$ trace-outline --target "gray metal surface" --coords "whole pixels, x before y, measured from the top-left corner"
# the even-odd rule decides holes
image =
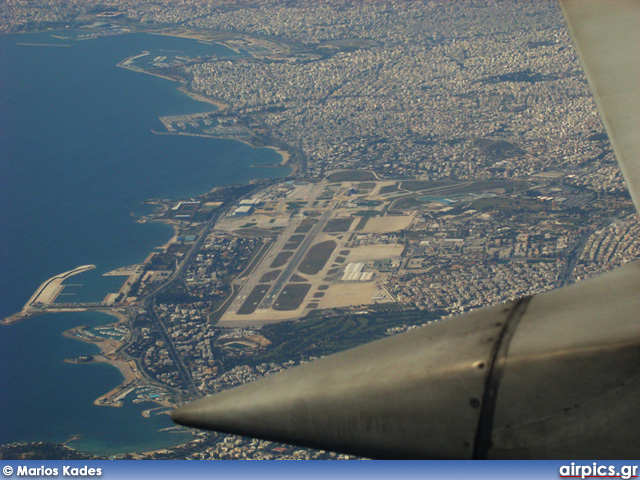
[[[496,363],[495,368],[503,371],[497,399],[490,458],[638,458],[640,454],[640,298],[640,262],[634,262],[603,276],[533,298],[511,341],[506,358]]]
[[[640,210],[640,30],[640,0],[559,0],[562,8],[599,111],[637,210]]]

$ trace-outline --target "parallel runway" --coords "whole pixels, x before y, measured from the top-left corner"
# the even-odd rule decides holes
[[[305,217],[291,218],[285,230],[279,234],[275,242],[253,271],[240,287],[240,291],[227,310],[227,312],[236,313],[241,309],[249,296],[260,283],[262,276],[272,269],[270,266],[294,233]],[[261,308],[268,309],[280,293],[286,283],[294,272],[295,268],[311,245],[319,230],[323,227],[331,213],[332,208],[328,208],[319,219],[317,224],[308,232],[296,251],[284,267],[284,271],[280,275],[274,284],[260,302],[256,309]],[[324,185],[314,185],[300,197],[292,197],[289,201],[304,201],[310,206],[324,190]]]
[[[312,228],[285,267],[269,291],[265,296],[258,306],[258,309],[266,309],[271,308],[274,302],[303,258],[318,235],[327,223],[332,213],[332,208],[328,208],[323,214],[318,221]]]

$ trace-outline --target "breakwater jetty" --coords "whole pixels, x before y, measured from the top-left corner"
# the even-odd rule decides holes
[[[61,273],[50,278],[41,284],[23,307],[21,311],[4,319],[0,323],[7,324],[19,321],[33,314],[33,309],[42,308],[53,304],[58,296],[64,288],[63,282],[70,277],[96,268],[96,265],[84,265],[75,268],[72,270]]]

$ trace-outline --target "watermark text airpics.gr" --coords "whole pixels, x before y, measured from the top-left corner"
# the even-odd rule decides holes
[[[600,465],[595,462],[588,465],[579,465],[573,462],[569,465],[560,466],[559,473],[560,478],[579,478],[583,479],[590,478],[620,478],[626,480],[638,477],[638,465],[623,465],[619,467],[611,465]]]
[[[91,468],[86,465],[81,467],[71,466],[63,466],[62,468],[54,467],[47,467],[43,466],[37,467],[30,467],[22,465],[15,468],[6,465],[3,469],[3,473],[5,477],[12,476],[15,472],[15,476],[22,477],[56,477],[60,476],[67,477],[85,477],[102,476],[102,468]]]

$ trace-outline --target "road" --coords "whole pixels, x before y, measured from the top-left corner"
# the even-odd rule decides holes
[[[168,333],[164,323],[155,310],[155,299],[158,293],[171,285],[177,280],[179,280],[181,275],[199,251],[207,236],[221,215],[229,209],[229,203],[221,206],[204,227],[197,240],[189,251],[185,256],[183,261],[167,280],[167,281],[146,295],[141,300],[141,304],[148,313],[153,323],[157,327],[182,381],[193,398],[199,398],[201,395],[194,382],[189,370],[185,365],[175,347]]]
[[[167,332],[166,327],[157,313],[155,309],[155,303],[151,302],[147,309],[150,318],[159,331],[161,336],[179,374],[188,391],[193,399],[198,398],[202,396],[197,388],[189,371],[184,364],[171,339]]]
[[[567,259],[564,266],[563,270],[559,275],[555,285],[556,289],[562,287],[571,283],[571,276],[579,260],[585,245],[587,241],[593,232],[593,230],[590,230],[582,234],[578,241],[574,243],[567,255]]]

